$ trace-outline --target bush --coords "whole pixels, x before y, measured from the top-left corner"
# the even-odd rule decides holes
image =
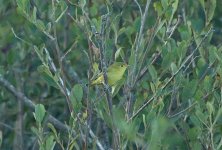
[[[73,0],[63,1],[17,0],[17,2],[1,1],[0,14],[1,19],[0,26],[0,108],[0,148],[5,149],[39,149],[43,150],[62,149],[147,149],[155,150],[160,149],[217,149],[221,149],[221,117],[222,109],[221,104],[222,48],[220,44],[221,39],[220,2],[215,0],[207,1],[192,1],[166,0],[156,1],[146,0],[122,1],[114,0],[100,1],[84,0],[77,2]],[[124,75],[120,77],[120,68],[109,67],[117,62],[123,62],[127,67]],[[102,83],[98,85],[91,85],[99,76]],[[121,78],[111,86],[110,81],[119,77]]]

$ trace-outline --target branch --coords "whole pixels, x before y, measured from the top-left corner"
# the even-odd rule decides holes
[[[105,44],[104,46],[105,40],[105,30],[108,18],[108,16],[109,14],[105,15],[103,15],[102,18],[102,23],[101,27],[100,36],[97,36],[98,40],[98,42],[97,40],[99,48],[100,56],[100,62],[103,74],[104,80],[104,87],[106,95],[107,103],[108,101],[109,111],[109,112],[112,117],[112,97],[110,89],[108,84],[107,69],[105,54]]]
[[[159,22],[157,21],[154,26],[153,28],[155,29],[151,32],[150,40],[149,40],[147,45],[148,45],[142,57],[142,62],[140,66],[139,65],[138,73],[135,79],[135,83],[134,84],[138,82],[147,72],[148,71],[148,67],[146,65],[145,68],[142,70],[141,71],[142,65],[143,65],[148,53],[148,52],[152,45],[152,42],[156,36],[156,34],[157,34],[159,30],[158,29],[159,23],[161,23],[161,19],[160,21],[158,18]],[[178,17],[176,24],[173,26],[169,36],[168,35],[167,39],[171,38],[171,37],[178,26],[181,22],[181,17],[179,14]],[[151,64],[153,64],[158,57],[160,56],[161,52],[160,50],[158,54],[155,54],[155,57]],[[163,44],[166,45],[168,41],[167,41]]]
[[[109,14],[107,14],[102,16],[102,23],[100,33],[101,34],[97,36],[97,42],[99,47],[100,57],[100,62],[104,79],[104,86],[106,97],[106,99],[108,103],[109,111],[112,122],[113,139],[114,143],[114,149],[119,149],[119,144],[120,140],[119,137],[119,133],[115,125],[114,120],[112,109],[112,95],[111,93],[109,83],[108,85],[107,68],[105,54],[105,32],[109,19]]]
[[[209,30],[197,46],[193,51],[183,62],[179,68],[171,77],[167,82],[161,89],[161,91],[165,89],[171,82],[175,77],[182,69],[185,65],[193,56],[198,49],[199,49],[203,42],[205,40],[212,30],[212,28],[209,29]],[[146,108],[146,105],[147,107],[149,103],[152,102],[157,95],[157,93],[156,93],[148,100],[133,114],[131,118],[128,119],[128,122],[134,118],[145,108]]]
[[[198,103],[196,102],[194,102],[194,103],[183,110],[173,115],[169,116],[169,118],[173,118],[184,113],[185,112],[190,109]]]
[[[138,59],[138,56],[139,50],[142,40],[141,40],[143,36],[144,27],[148,13],[149,5],[150,7],[151,0],[147,0],[147,1],[144,13],[141,19],[141,23],[140,30],[138,36],[138,38],[136,40],[135,57],[135,63],[133,69],[133,75],[132,80],[134,80],[134,75],[136,71],[136,66],[138,62],[137,63]],[[137,1],[135,1],[137,5],[138,5]],[[140,11],[141,13],[141,10]]]
[[[128,94],[126,95],[127,103],[126,110],[128,115],[127,118],[129,118],[130,117],[132,113],[131,112],[132,109],[131,109],[133,101],[135,101],[135,97],[132,92],[132,90],[135,84],[136,76],[136,69],[138,64],[139,56],[139,50],[141,46],[143,36],[144,28],[148,13],[149,8],[151,1],[152,0],[147,0],[144,12],[142,15],[142,11],[139,4],[137,0],[134,0],[134,1],[139,8],[141,17],[141,23],[139,33],[137,35],[131,50],[131,56],[134,55],[134,65],[133,63],[131,68],[130,66],[131,69],[129,69],[127,81],[127,90],[129,90]],[[135,48],[135,53],[134,50],[134,46]]]
[[[0,75],[0,86],[4,87],[5,88],[10,92],[16,97],[17,97],[17,100],[19,100],[23,102],[24,102],[25,105],[33,111],[34,111],[35,107],[35,104],[21,92],[17,91],[15,87],[12,84],[2,77],[1,73]],[[48,117],[48,121],[51,123],[57,128],[63,131],[67,132],[71,130],[72,129],[68,126],[64,124],[60,121],[58,120],[50,114],[47,111]],[[102,145],[91,129],[90,130],[90,134],[94,141],[95,139],[96,143],[100,150],[104,150],[103,146]],[[74,130],[71,131],[73,132],[71,133],[76,134]]]

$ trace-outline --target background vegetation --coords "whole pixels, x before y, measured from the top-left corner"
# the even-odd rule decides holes
[[[222,96],[221,79],[222,73],[221,18],[222,11],[220,8],[222,1],[210,0],[116,0],[83,0],[79,1],[73,0],[53,0],[49,1],[33,0],[24,0],[10,1],[0,0],[0,116],[0,149],[6,150],[11,149],[21,150],[30,149],[50,150],[55,149],[145,149],[156,150],[161,149],[168,150],[177,149],[182,150],[221,149],[222,143]],[[90,81],[98,71],[95,66],[106,72],[107,67],[115,61],[126,62],[129,66],[125,74],[115,91],[115,95],[111,93],[108,85],[90,86]]]

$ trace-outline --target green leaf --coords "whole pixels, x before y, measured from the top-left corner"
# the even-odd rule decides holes
[[[64,14],[68,8],[67,4],[63,1],[59,1],[59,3],[58,3],[60,7],[62,12],[60,14],[55,21],[56,22],[58,22]]]
[[[155,81],[157,78],[157,74],[156,70],[153,65],[149,65],[148,68],[148,70],[150,74],[153,81]]]
[[[200,126],[195,126],[197,127],[190,128],[188,131],[188,135],[190,140],[192,141],[196,140],[196,136],[197,138],[199,134],[200,136],[201,130],[199,127]]]
[[[178,29],[181,37],[182,39],[182,40],[186,41],[190,39],[192,34],[190,26],[188,25],[184,26],[186,25],[181,25]]]
[[[169,69],[170,66],[173,61],[174,57],[173,58],[172,52],[168,52],[166,56],[164,56],[162,63],[162,65],[161,65],[164,71]]]
[[[96,16],[98,13],[98,7],[97,3],[94,3],[92,7],[90,7],[89,11],[91,16]]]
[[[14,51],[9,51],[8,55],[7,56],[7,63],[11,65],[17,60],[15,59],[19,59],[18,58],[17,54],[19,54],[14,52]]]
[[[31,19],[34,24],[36,21],[36,17],[37,9],[38,8],[34,7],[32,17]]]
[[[40,49],[35,45],[34,44],[34,49],[37,54],[39,58],[42,62],[42,63],[46,63],[44,61],[43,54],[44,44]]]
[[[205,75],[202,88],[203,89],[206,91],[210,91],[209,92],[215,87],[213,87],[213,83],[214,81],[212,77],[208,75]],[[207,69],[207,68],[206,67],[206,69]],[[202,74],[202,76],[203,76],[203,75]]]
[[[168,12],[172,12],[171,13],[169,21],[172,23],[173,18],[176,11],[177,11],[178,3],[180,1],[176,0],[171,4],[170,10],[169,8],[170,11]]]
[[[173,74],[175,74],[178,70],[178,68],[175,63],[172,62],[171,65],[171,69]]]
[[[57,78],[53,76],[49,69],[49,68],[44,65],[40,65],[37,70],[38,70],[38,71],[41,75],[42,78],[46,81],[49,86],[52,86],[59,89],[58,83],[57,85],[58,79]]]
[[[211,69],[208,69],[209,66],[203,58],[201,58],[198,60],[197,67],[198,65],[197,72],[198,78],[200,78],[204,77],[209,74],[210,70]]]
[[[210,116],[208,116],[201,111],[200,109],[196,109],[196,112],[195,113],[198,118],[201,122],[206,124],[207,120],[207,118]]]
[[[121,46],[115,53],[115,60],[117,60],[118,56],[119,58],[120,53],[122,50]]]
[[[201,127],[201,123],[198,118],[194,115],[191,115],[190,118],[191,122],[195,125],[193,126],[200,127]],[[197,108],[197,110],[201,108],[197,107],[195,107],[196,110]]]
[[[133,44],[132,38],[133,32],[134,34],[136,30],[133,28],[135,27],[129,26],[125,28],[125,32],[124,32],[129,40],[129,43],[132,44]]]
[[[48,136],[45,142],[45,146],[46,144],[45,150],[53,150],[56,143],[55,141],[54,143],[54,138],[51,134],[49,137]]]
[[[221,54],[222,46],[217,50],[213,49],[214,56],[215,56],[220,63],[221,65],[222,63],[222,58],[221,60],[222,56],[222,52]],[[211,61],[212,63],[212,60]]]
[[[113,87],[112,88],[112,97],[113,97],[118,93],[120,89],[124,84],[126,80],[126,79],[124,76],[122,79],[118,81],[116,85]],[[114,88],[114,89],[113,90],[113,88]]]
[[[124,27],[122,27],[118,32],[118,34],[119,36],[124,33],[126,32],[126,28]]]
[[[31,131],[36,135],[40,137],[38,129],[35,127],[31,127]]]
[[[141,18],[139,17],[137,17],[133,24],[133,28],[138,32],[140,28],[141,24]]]
[[[206,3],[208,3],[206,7],[207,7],[207,11],[206,9],[207,13],[207,23],[208,25],[211,21],[214,15],[214,13],[216,6],[216,0],[210,0]]]
[[[214,105],[213,106],[212,102],[207,102],[206,106],[209,113],[211,115],[215,112]]]
[[[164,15],[165,16],[167,21],[171,22],[172,21],[171,18],[173,17],[171,17],[173,13],[173,12],[172,8],[168,7],[165,12]]]
[[[79,84],[77,84],[72,88],[71,93],[71,101],[74,109],[77,113],[81,108],[82,106],[82,102],[81,101],[83,97],[83,90],[81,85]]]
[[[36,27],[42,31],[44,31],[46,28],[43,22],[44,21],[42,21],[38,19],[37,18],[36,22],[32,22],[36,25]]]
[[[22,0],[16,0],[16,2],[19,8],[24,9],[24,1]]]
[[[131,141],[135,140],[136,136],[136,135],[138,128],[136,128],[136,123],[141,124],[137,122],[135,123],[136,122],[132,123],[127,123],[125,119],[124,118],[124,114],[122,109],[114,108],[113,113],[114,118],[114,122],[118,129],[119,130],[120,130],[123,135],[127,137],[128,140],[133,140]]]
[[[151,128],[152,135],[151,139],[152,139],[149,144],[150,145],[149,149],[153,150],[157,150],[158,149],[158,145],[162,142],[160,141],[165,139],[159,137],[164,137],[167,133],[166,134],[168,127],[169,129],[169,124],[167,120],[165,118],[161,117],[160,117],[158,118],[157,118],[152,121]]]
[[[205,8],[205,4],[204,0],[199,0],[200,3],[203,9]]]
[[[18,7],[23,10],[24,13],[26,13],[29,6],[29,0],[16,0]]]
[[[55,136],[57,136],[57,132],[54,126],[52,125],[54,124],[48,123],[47,125],[53,132]]]
[[[165,24],[166,20],[162,20],[158,25],[157,29],[155,31],[155,36],[161,29],[165,28],[162,26]],[[164,31],[164,33],[165,33],[165,32]]]
[[[36,121],[40,124],[43,120],[46,112],[44,106],[45,105],[39,104],[38,103],[35,107],[35,111],[34,116]]]
[[[51,27],[52,25],[50,21],[46,26],[45,32],[46,31],[48,34],[51,30]]]
[[[182,98],[185,100],[187,100],[193,97],[194,93],[195,94],[198,83],[198,81],[196,80],[192,80],[192,81],[185,83],[182,94]]]
[[[81,0],[80,2],[79,0],[80,7],[83,8],[84,8],[86,4],[86,0]]]
[[[80,150],[81,148],[80,149],[78,142],[77,144],[77,139],[76,141],[75,139],[71,141],[69,146],[69,150]]]
[[[168,0],[161,0],[162,7],[165,9],[167,9],[168,5]]]
[[[186,55],[188,44],[188,42],[184,40],[180,42],[178,42],[177,54],[179,58],[179,63],[178,63],[180,66],[183,60]]]
[[[118,49],[115,53],[115,59],[116,61],[118,57],[119,59],[119,55],[123,61],[125,56],[124,53],[124,52],[121,46],[119,49],[118,47]]]
[[[156,92],[156,87],[154,83],[152,81],[150,84],[151,91],[154,93]]]
[[[129,68],[133,68],[135,64],[135,55],[134,50],[131,50],[131,54],[129,60]]]
[[[158,15],[159,16],[161,16],[163,12],[163,8],[161,4],[161,2],[157,1],[159,2],[155,2],[153,5],[154,8]]]
[[[178,7],[179,0],[175,0],[173,4],[172,3],[173,10],[173,12],[172,17],[176,11]]]
[[[222,107],[220,107],[218,111],[217,109],[217,113],[213,123],[216,124],[214,123],[218,122],[221,117],[222,111]]]
[[[92,25],[91,23],[92,32],[95,33],[99,31],[100,30],[101,20],[94,18],[93,17],[91,21]]]
[[[79,84],[77,84],[73,87],[72,92],[73,96],[79,101],[81,101],[83,96],[83,90],[81,85]]]

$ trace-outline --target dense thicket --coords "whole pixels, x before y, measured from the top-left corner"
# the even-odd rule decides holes
[[[222,100],[221,96],[222,58],[221,34],[222,18],[221,1],[211,0],[101,0],[94,1],[90,0],[53,0],[49,1],[35,0],[24,0],[10,1],[0,0],[0,149],[6,150],[11,149],[21,150],[36,149],[46,150],[57,149],[146,149],[154,150],[163,149],[169,150],[176,149],[182,150],[221,149],[222,143]],[[128,66],[123,78],[116,83],[114,93],[107,81],[107,67],[116,62],[125,62]],[[105,80],[102,85],[91,86],[91,81],[96,78],[101,71]]]

